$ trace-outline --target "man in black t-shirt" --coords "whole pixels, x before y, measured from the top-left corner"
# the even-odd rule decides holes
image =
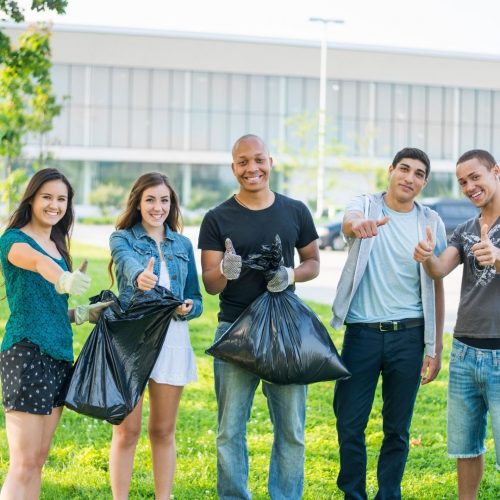
[[[234,143],[232,170],[240,186],[238,193],[206,214],[201,226],[198,245],[202,252],[202,278],[208,294],[220,294],[219,322],[215,335],[217,341],[242,312],[264,291],[279,292],[299,282],[311,280],[319,274],[319,254],[316,230],[309,211],[303,203],[271,191],[268,183],[273,162],[263,141],[255,135],[245,135]],[[230,363],[215,358],[214,364],[215,386],[218,405],[217,466],[217,490],[220,499],[251,499],[247,486],[248,476],[248,456],[246,442],[246,425],[250,415],[254,394],[260,382],[258,377]],[[274,385],[262,381],[262,389],[267,401],[274,432],[268,487],[271,499],[301,499],[303,489],[304,447],[304,430],[307,387],[300,385]],[[251,254],[260,252],[261,245],[273,243],[276,233],[281,237],[284,264],[267,284],[261,272],[241,267],[241,261]],[[298,251],[300,264],[295,268],[294,249]]]
[[[472,150],[463,154],[457,162],[456,175],[462,191],[481,212],[478,218],[471,219],[457,227],[446,250],[437,258],[432,253],[433,239],[429,233],[428,241],[421,241],[415,249],[415,259],[423,264],[427,273],[434,278],[444,277],[459,265],[463,263],[463,274],[460,300],[450,361],[448,397],[448,455],[457,459],[458,491],[460,499],[476,498],[483,472],[487,413],[490,412],[496,451],[497,469],[500,470],[500,250],[500,168],[491,154],[482,150]]]

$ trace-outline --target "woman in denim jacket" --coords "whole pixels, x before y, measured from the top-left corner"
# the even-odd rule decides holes
[[[177,195],[166,177],[159,173],[147,173],[138,178],[129,195],[125,211],[117,220],[117,231],[113,232],[110,238],[111,253],[117,279],[121,305],[126,308],[136,288],[147,292],[157,285],[166,287],[184,303],[178,307],[171,323],[157,361],[150,376],[149,387],[150,411],[148,431],[151,444],[156,499],[169,499],[175,470],[175,429],[177,413],[183,386],[197,378],[195,360],[189,337],[187,321],[200,315],[202,311],[202,301],[192,245],[188,238],[178,233],[181,228],[181,219]],[[136,445],[140,434],[143,397],[137,406],[120,425],[114,426],[110,457],[110,473],[113,496],[115,500],[128,498]]]

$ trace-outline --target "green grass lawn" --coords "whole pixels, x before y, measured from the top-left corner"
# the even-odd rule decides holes
[[[216,324],[218,297],[204,296],[204,313],[201,318],[190,322],[191,337],[197,358],[199,381],[186,387],[180,407],[177,430],[177,451],[178,461],[174,489],[175,499],[216,498],[216,405],[213,387],[212,359],[203,353],[211,343]],[[49,459],[43,474],[42,499],[84,499],[111,498],[108,474],[108,456],[112,425],[65,410],[55,436]],[[428,386],[422,387],[419,393],[411,431],[412,445],[403,483],[403,498],[408,499],[456,499],[455,464],[446,454],[446,393],[451,336],[446,335],[443,368],[437,380]],[[333,382],[310,385],[307,412],[305,484],[304,498],[317,500],[341,498],[335,483],[339,465],[335,421],[332,409]],[[251,419],[248,425],[248,441],[250,457],[250,488],[255,499],[268,498],[266,486],[270,451],[272,440],[272,430],[264,397],[259,389],[256,395]],[[137,450],[130,499],[154,498],[150,454],[144,417],[142,434]],[[88,297],[110,286],[107,272],[108,252],[92,247],[75,245],[72,252],[76,265],[85,257],[90,258],[89,271],[93,280]],[[366,434],[368,449],[368,496],[372,499],[376,491],[376,460],[382,437],[380,392],[378,392]],[[493,442],[490,429],[488,435],[485,473],[479,498],[492,500],[500,498],[500,474],[494,470],[495,459]],[[2,414],[1,412],[0,445],[0,483],[8,468],[8,452]],[[79,352],[90,330],[90,326],[75,327],[75,353]],[[326,325],[330,320],[330,311],[328,306],[310,304]],[[0,332],[4,327],[8,312],[6,299],[0,302]],[[335,345],[340,349],[342,338],[341,332],[332,332]],[[72,305],[79,303],[77,298],[71,300]]]

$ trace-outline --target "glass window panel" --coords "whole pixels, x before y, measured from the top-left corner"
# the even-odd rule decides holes
[[[477,126],[475,132],[476,130],[476,135],[475,146],[476,148],[491,151],[492,146],[491,139],[492,133],[492,129],[488,126]]]
[[[169,71],[161,70],[154,70],[152,73],[152,94],[151,107],[154,109],[167,109],[169,106],[170,76]]]
[[[226,111],[228,108],[228,76],[224,74],[213,74],[212,77],[211,93],[211,97],[210,101],[212,110],[217,111]]]
[[[279,125],[280,127],[280,117],[274,114],[272,115],[268,115],[267,120],[267,132],[269,139],[271,142],[269,146],[273,148],[277,147],[280,134]]]
[[[394,118],[398,125],[409,121],[409,85],[394,85]]]
[[[394,150],[396,151],[408,146],[410,144],[409,137],[409,123],[405,120],[396,120],[394,124],[394,129],[393,133],[394,137]]]
[[[327,117],[329,113],[337,121],[339,114],[340,87],[340,82],[336,81],[328,80],[326,87],[326,103]]]
[[[443,131],[443,151],[442,158],[457,160],[454,158],[454,147],[453,142],[454,130],[453,126],[449,125],[445,125]]]
[[[392,89],[390,84],[376,84],[376,110],[375,112],[377,121],[389,120],[393,117],[392,108]]]
[[[358,113],[361,120],[367,120],[371,118],[370,113],[370,86],[368,83],[360,82],[359,85],[359,98]]]
[[[169,147],[169,114],[166,110],[160,109],[153,109],[152,114],[151,144],[153,148],[161,149],[165,149]]]
[[[230,108],[232,112],[245,112],[247,107],[247,78],[244,76],[236,75],[232,75],[230,83]]]
[[[51,69],[51,75],[53,88],[53,92],[57,99],[61,101],[68,96],[70,91],[69,87],[70,75],[70,68],[68,65],[64,65],[54,64]]]
[[[149,145],[149,135],[150,125],[149,114],[149,110],[145,109],[133,109],[132,114],[130,126],[131,126],[131,146],[138,148],[147,148]]]
[[[212,113],[210,117],[210,140],[209,149],[217,151],[224,151],[228,149],[227,127],[228,119],[226,113]]]
[[[171,114],[171,137],[170,135],[171,147],[174,149],[179,149],[179,150],[184,148],[184,128],[185,114],[181,111],[172,111]]]
[[[129,138],[129,132],[128,128],[129,124],[129,110],[122,108],[111,109],[111,146],[116,147],[128,147],[129,145],[128,136]]]
[[[493,118],[495,126],[499,126],[500,124],[500,91],[495,91],[494,93],[493,114]]]
[[[346,154],[356,154],[358,147],[358,136],[357,123],[355,120],[345,119],[342,122],[342,129],[341,140],[342,144],[346,149]]]
[[[267,109],[269,113],[280,113],[280,81],[278,77],[267,77],[267,96],[268,94],[267,103]]]
[[[85,92],[86,72],[84,66],[72,66],[70,73],[70,98],[71,104],[76,106],[85,104]]]
[[[387,157],[391,157],[392,149],[390,127],[390,122],[386,121],[378,121],[375,134],[375,151],[378,156]]]
[[[313,115],[317,114],[319,110],[319,83],[317,79],[305,79],[304,82],[305,91],[304,94],[304,110]]]
[[[109,146],[109,110],[106,108],[95,108],[90,111],[90,145],[95,146]]]
[[[441,88],[429,87],[428,90],[428,118],[430,122],[435,123],[442,123],[443,105],[443,92]]]
[[[185,76],[183,72],[177,71],[172,72],[171,97],[171,105],[173,109],[180,110],[184,109],[185,106],[184,102],[185,90]]]
[[[428,130],[428,135],[426,149],[427,147],[427,154],[431,157],[442,158],[443,155],[442,150],[442,124],[437,124],[429,123],[427,128]]]
[[[266,137],[266,116],[262,114],[250,114],[249,117],[249,133],[255,134],[262,137]]]
[[[84,108],[80,106],[71,106],[70,111],[69,145],[74,146],[79,146],[83,145],[84,139]]]
[[[90,105],[98,107],[106,107],[110,105],[109,93],[110,87],[109,68],[101,67],[92,67],[91,72]]]
[[[410,121],[418,123],[424,123],[426,116],[426,96],[425,87],[421,86],[411,86],[410,91],[410,99],[411,103],[410,108]]]
[[[112,73],[112,97],[113,107],[117,107],[128,108],[130,104],[129,101],[130,86],[129,75],[129,70],[121,68],[113,68]]]
[[[287,107],[286,105],[288,115],[292,115],[302,113],[303,111],[302,96],[303,98],[303,80],[299,78],[288,78],[287,81]]]
[[[266,86],[265,77],[259,76],[250,76],[250,112],[258,114],[266,112],[266,95],[265,90]]]
[[[358,103],[357,98],[357,86],[355,82],[346,81],[342,83],[341,88],[341,113],[342,117],[352,120],[357,118],[357,107]]]
[[[145,108],[149,107],[149,97],[150,93],[149,80],[149,71],[141,69],[132,69],[132,84],[131,89],[132,95],[132,99],[131,106],[137,108]]]
[[[467,90],[461,89],[460,108],[460,121],[465,125],[473,125],[475,122],[475,112],[476,108],[475,101],[475,92],[472,90]]]
[[[477,124],[488,127],[491,123],[492,113],[492,92],[484,90],[477,90]]]
[[[461,151],[465,151],[476,148],[475,139],[475,127],[470,125],[464,125],[462,124],[460,128],[460,139],[459,148]]]
[[[412,146],[425,150],[426,149],[425,140],[425,127],[423,121],[412,121],[410,131],[410,139],[409,141]]]
[[[194,112],[191,117],[191,138],[190,145],[192,149],[197,150],[204,150],[208,149],[208,114],[204,113]]]
[[[230,140],[232,144],[235,140],[248,132],[247,121],[247,115],[240,113],[232,113],[230,117],[230,136],[231,134]]]
[[[205,111],[209,109],[209,94],[210,82],[209,75],[205,73],[194,72],[192,76],[192,111]]]

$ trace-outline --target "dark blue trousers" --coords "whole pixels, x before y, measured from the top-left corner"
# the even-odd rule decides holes
[[[365,439],[365,431],[372,406],[379,376],[382,373],[382,390],[383,406],[382,410],[384,438],[380,452],[377,471],[378,487],[377,500],[401,499],[401,483],[409,449],[409,432],[414,405],[420,381],[424,345],[423,338],[423,326],[392,332],[381,332],[377,330],[353,324],[347,326],[343,344],[341,357],[352,375],[350,379],[336,382],[333,405],[336,417],[340,456],[340,470],[337,480],[337,485],[344,493],[346,499],[367,499],[366,490],[366,469],[367,461]]]

